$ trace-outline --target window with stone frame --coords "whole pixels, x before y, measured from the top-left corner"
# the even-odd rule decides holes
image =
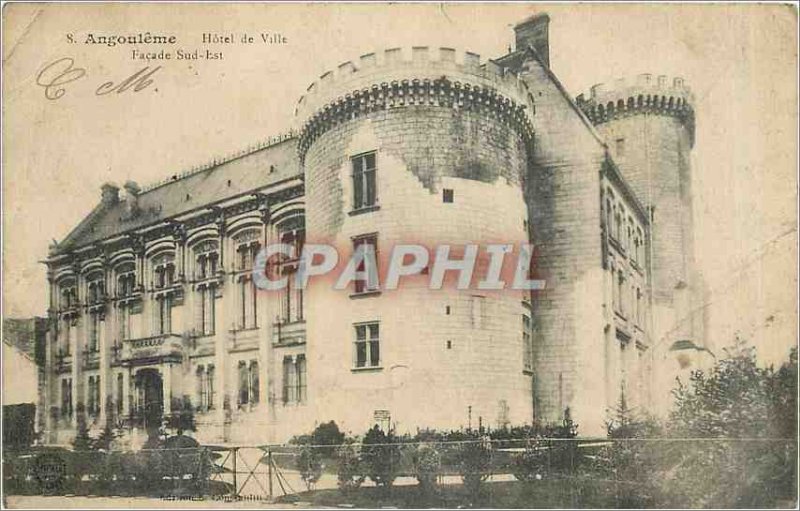
[[[354,343],[354,352],[353,363],[355,369],[375,368],[379,368],[381,364],[380,351],[380,335],[379,322],[368,322],[354,325],[355,336]]]
[[[284,405],[296,402],[296,372],[293,357],[289,355],[285,355],[283,360],[282,367],[282,401]]]
[[[88,325],[88,336],[86,348],[89,353],[95,353],[99,351],[99,339],[101,328],[101,315],[98,311],[93,311],[88,313],[87,321]]]
[[[215,408],[215,367],[213,364],[209,364],[206,369],[206,383],[207,405],[207,409],[211,410]]]
[[[100,376],[89,376],[86,392],[87,404],[86,410],[90,417],[95,417],[99,414],[100,408]]]
[[[296,392],[297,402],[301,404],[305,403],[307,399],[307,386],[306,382],[307,376],[307,366],[305,354],[300,354],[295,358],[296,382]]]
[[[352,169],[353,197],[353,210],[358,211],[373,207],[377,205],[377,190],[376,153],[373,151],[351,157]]]
[[[72,382],[71,378],[66,378],[61,380],[61,416],[66,419],[70,419],[73,415],[72,392]]]
[[[250,229],[235,236],[234,241],[236,258],[237,280],[237,288],[236,297],[238,304],[238,310],[236,322],[236,329],[241,330],[258,328],[258,315],[257,311],[258,305],[258,290],[253,278],[253,272],[254,262],[261,247],[260,239],[261,235],[261,229]]]
[[[523,357],[523,367],[525,371],[529,372],[533,370],[533,343],[531,318],[527,315],[522,315]]]
[[[611,283],[612,305],[613,311],[619,311],[619,301],[617,279],[617,275],[614,262],[612,261],[609,266],[610,271],[611,275]]]
[[[218,242],[214,240],[207,240],[198,243],[193,247],[194,259],[195,295],[195,333],[202,336],[213,335],[215,331],[216,307],[215,301],[217,292],[217,275],[219,260]]]
[[[627,313],[626,307],[625,292],[625,278],[622,270],[618,271],[617,281],[618,311],[624,318]]]
[[[154,301],[154,335],[160,335],[168,334],[172,333],[172,297],[169,293],[155,296]]]
[[[280,322],[284,324],[304,320],[304,292],[296,285],[296,275],[305,240],[304,216],[298,215],[281,223],[278,227],[279,242],[293,247],[293,256],[280,258],[274,267],[280,277],[287,277],[287,284],[281,291],[281,297]]]
[[[259,399],[260,392],[259,385],[258,363],[255,359],[248,362],[243,360],[238,363],[239,394],[238,403],[240,407],[257,404]]]
[[[124,412],[124,375],[118,372],[116,386],[117,384],[116,393],[116,410],[118,415],[121,416]]]
[[[75,330],[73,326],[73,320],[70,316],[65,316],[60,321],[62,329],[59,333],[59,344],[58,348],[59,356],[67,357],[71,355],[72,336],[75,334]]]
[[[151,262],[152,270],[152,289],[163,289],[172,287],[175,282],[175,269],[174,254],[170,252],[159,254],[153,257]]]
[[[78,292],[76,283],[74,279],[69,279],[61,284],[59,287],[60,292],[59,295],[59,309],[64,310],[73,309],[79,305]]]
[[[117,333],[118,341],[123,341],[131,338],[131,310],[133,306],[131,299],[135,293],[136,285],[136,277],[134,263],[123,263],[115,270],[116,292],[116,315]]]
[[[354,279],[354,293],[357,294],[373,292],[378,289],[377,277],[378,273],[377,263],[378,257],[378,243],[377,234],[373,233],[359,236],[352,238],[354,255],[359,250],[364,250],[364,256],[357,266],[356,271],[362,273],[362,277]],[[374,282],[369,281],[369,274],[372,274],[376,277]],[[375,265],[374,269],[371,265]]]
[[[304,404],[307,399],[307,385],[306,381],[307,375],[306,357],[303,353],[295,356],[287,355],[283,358],[282,371],[282,400],[284,405],[297,404]]]

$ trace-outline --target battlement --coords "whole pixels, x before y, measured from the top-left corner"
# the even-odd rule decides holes
[[[527,86],[514,74],[489,60],[482,62],[479,54],[467,51],[458,51],[453,48],[430,48],[426,46],[416,46],[411,48],[391,48],[383,51],[364,54],[356,61],[343,62],[337,68],[324,73],[308,87],[306,92],[298,101],[295,114],[301,124],[328,103],[343,97],[352,92],[395,81],[410,80],[433,80],[446,76],[449,80],[466,82],[483,87],[491,87],[515,101],[524,103],[527,93]]]
[[[593,123],[597,124],[623,116],[645,111],[688,118],[693,116],[692,106],[694,99],[692,92],[681,77],[670,78],[664,75],[655,76],[648,73],[639,75],[630,82],[624,78],[618,79],[612,84],[599,83],[591,87],[588,97],[583,94],[577,96],[576,102]]]
[[[295,114],[300,127],[298,149],[302,162],[306,150],[314,140],[332,126],[372,111],[412,105],[422,105],[461,109],[485,109],[517,128],[525,139],[532,139],[531,110],[526,111],[527,105],[534,105],[526,83],[516,74],[490,60],[482,63],[478,54],[470,52],[459,52],[451,48],[412,47],[408,50],[393,47],[382,52],[362,55],[357,65],[351,61],[340,64],[335,70],[324,73],[319,80],[309,86],[307,92],[298,102]]]
[[[588,97],[583,94],[577,96],[576,102],[584,113],[595,125],[636,114],[643,113],[677,117],[682,120],[690,132],[692,143],[694,139],[694,112],[693,108],[694,96],[682,77],[669,78],[664,75],[655,76],[647,73],[639,75],[630,82],[624,78],[618,79],[612,84],[599,83],[591,87]]]

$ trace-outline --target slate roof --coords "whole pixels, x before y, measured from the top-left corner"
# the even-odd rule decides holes
[[[296,152],[296,137],[281,137],[279,142],[219,162],[204,169],[181,177],[176,175],[163,183],[145,189],[138,194],[139,213],[132,218],[126,218],[126,201],[122,197],[118,202],[106,205],[101,202],[50,253],[55,255],[122,234],[223,200],[242,195],[270,184],[301,176],[302,172]]]

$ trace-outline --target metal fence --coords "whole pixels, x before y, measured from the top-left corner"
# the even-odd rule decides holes
[[[506,507],[510,493],[519,493],[519,499],[535,499],[537,507],[658,507],[666,502],[660,501],[656,467],[672,467],[672,477],[679,477],[694,453],[703,453],[695,463],[707,463],[710,470],[715,464],[738,463],[743,488],[752,477],[764,477],[761,460],[767,452],[774,458],[776,474],[768,474],[770,478],[781,477],[796,487],[797,442],[793,439],[586,439],[540,438],[497,440],[485,438],[475,440],[329,445],[205,446],[198,448],[76,452],[55,447],[3,453],[4,489],[7,493],[65,495],[141,495],[159,498],[223,497],[235,499],[273,500],[295,496],[312,489],[352,495],[355,489],[416,487],[406,489],[421,494],[449,495],[473,503],[479,494],[482,505]],[[795,467],[791,473],[778,473],[788,467]]]

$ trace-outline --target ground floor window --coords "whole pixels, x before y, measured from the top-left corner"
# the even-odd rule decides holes
[[[283,402],[285,405],[294,403],[299,404],[305,403],[307,398],[307,367],[305,355],[302,354],[294,356],[285,356],[283,362],[283,376],[282,380],[283,386]]]
[[[258,403],[260,395],[259,388],[259,365],[256,360],[252,360],[248,363],[247,361],[239,361],[238,367],[239,387],[239,406],[252,405]]]
[[[380,347],[379,322],[355,324],[354,361],[354,367],[359,368],[380,367]]]

